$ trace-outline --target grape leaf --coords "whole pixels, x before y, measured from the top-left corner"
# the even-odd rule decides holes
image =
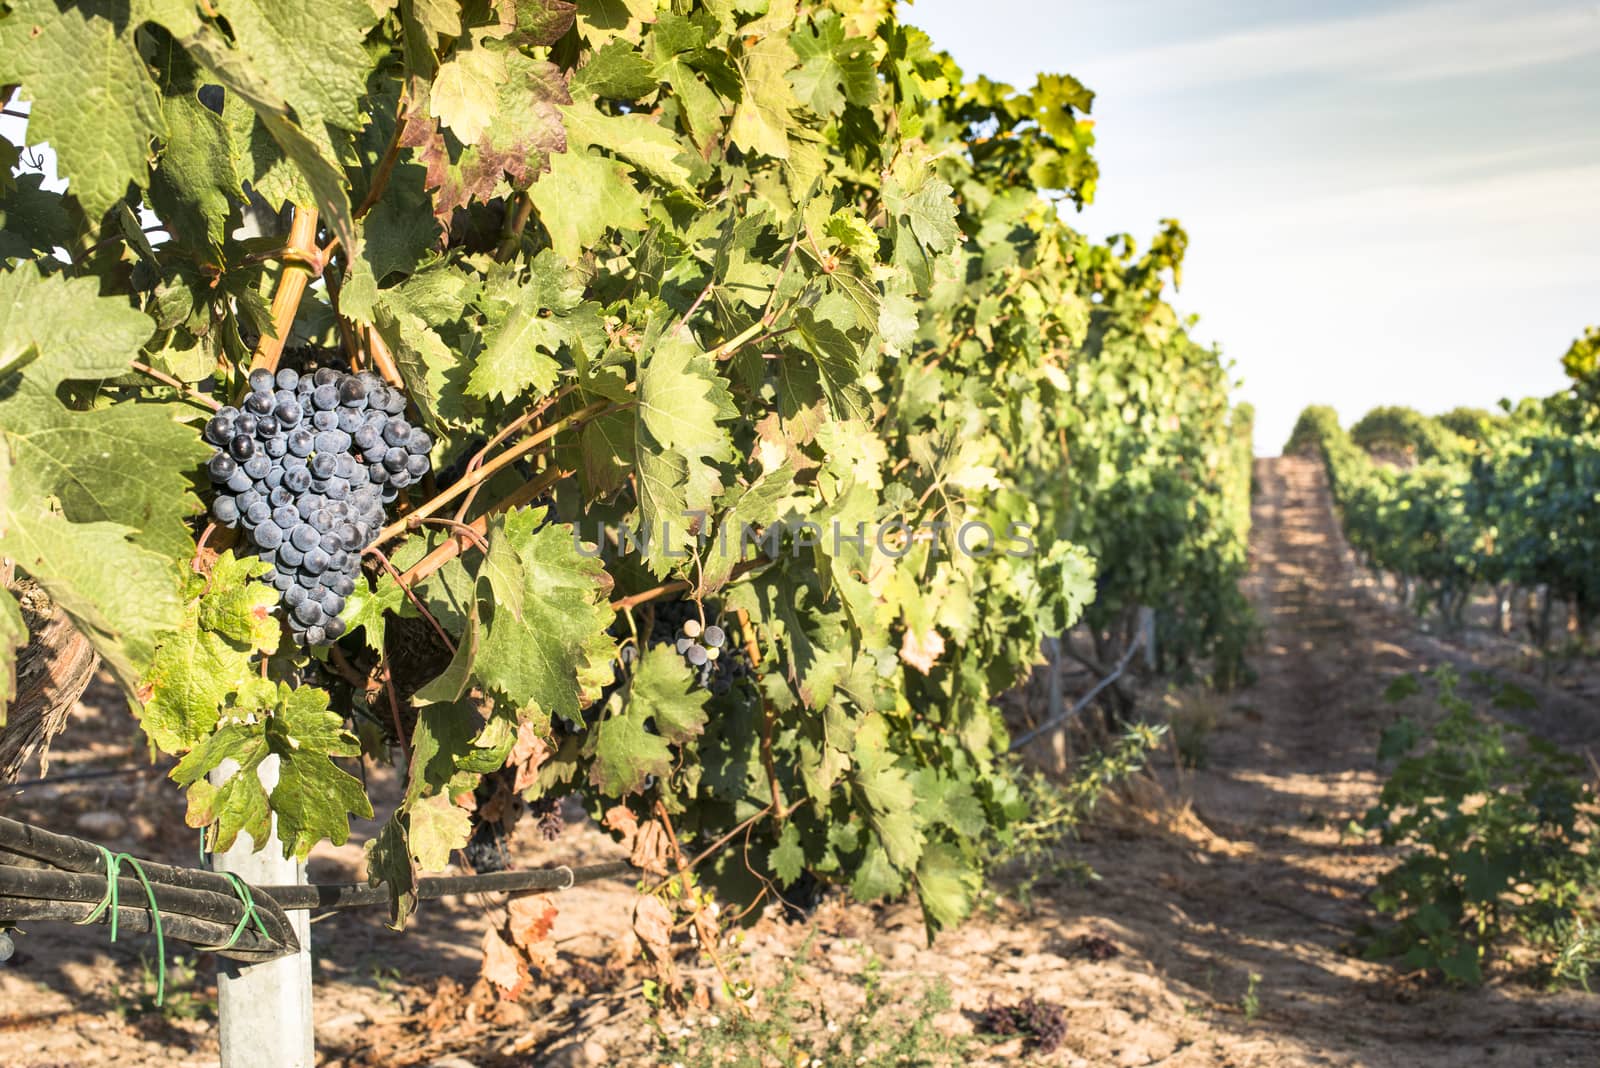
[[[981,884],[978,874],[955,847],[945,843],[933,843],[923,850],[916,872],[915,883],[918,897],[923,907],[930,944],[936,931],[956,925],[969,914]]]
[[[611,582],[599,560],[578,554],[569,528],[546,522],[547,509],[525,507],[496,518],[489,526],[489,543],[504,542],[504,551],[520,561],[524,586],[522,618],[501,605],[479,602],[484,614],[482,639],[473,671],[480,682],[519,709],[534,705],[548,714],[573,720],[579,715],[579,677],[595,659],[610,661],[615,649],[605,633],[613,615],[606,601]]]
[[[551,155],[565,151],[567,142],[558,107],[572,101],[560,69],[548,61],[530,59],[513,50],[502,54],[507,76],[501,81],[491,117],[477,140],[464,146],[441,129],[432,112],[426,85],[417,87],[404,119],[399,144],[417,151],[417,159],[427,169],[426,188],[432,192],[437,217],[446,223],[456,210],[475,200],[492,196],[504,176],[516,189],[526,189],[548,166]]]
[[[409,807],[408,832],[407,839],[419,871],[442,871],[448,866],[451,852],[466,845],[473,831],[469,813],[455,805],[448,796],[440,794],[421,799]]]
[[[670,648],[663,645],[651,649],[639,659],[629,684],[627,699],[595,727],[589,743],[592,753],[591,781],[606,797],[620,797],[643,790],[646,776],[665,777],[672,767],[670,744],[685,741],[704,730],[708,692],[695,688],[684,661]],[[654,731],[645,725],[653,720]]]
[[[597,47],[616,36],[634,42],[639,40],[642,22],[653,20],[657,4],[653,0],[576,0],[577,29],[583,38]]]
[[[147,186],[152,138],[166,134],[160,98],[137,48],[126,13],[116,22],[87,5],[74,5],[63,10],[51,0],[16,0],[0,19],[0,84],[23,84],[32,103],[27,135],[34,143],[48,141],[58,156],[60,174],[68,179],[70,191],[91,219],[98,219],[126,195],[129,185]]]
[[[791,821],[784,825],[779,837],[778,845],[773,848],[769,854],[768,864],[781,886],[786,888],[794,883],[800,876],[804,868],[805,858],[800,842],[800,835],[797,826]]]
[[[561,367],[556,358],[563,346],[573,341],[587,323],[598,324],[600,306],[583,301],[583,284],[557,255],[547,249],[531,261],[528,279],[517,292],[517,301],[503,321],[485,336],[485,350],[478,356],[466,389],[475,396],[510,400],[525,392],[545,394],[555,385]]]
[[[489,43],[483,30],[473,30],[469,40],[457,44],[435,75],[429,94],[429,114],[447,128],[464,144],[470,145],[478,142],[492,123],[500,88],[508,79],[506,52],[502,47]]]
[[[249,579],[268,570],[266,565],[252,558],[236,559],[230,549],[217,559],[210,576],[192,576],[185,597],[184,620],[176,632],[164,638],[140,687],[140,693],[149,695],[139,712],[141,727],[159,749],[170,754],[186,753],[210,735],[234,695],[260,682],[253,663],[254,656],[275,653],[280,639],[279,623],[272,614],[278,603],[275,589]]]
[[[186,411],[177,405],[121,404],[85,413],[68,409],[56,396],[63,381],[105,377],[126,371],[130,356],[149,335],[151,320],[115,299],[99,297],[93,279],[40,278],[30,266],[0,274],[0,355],[35,346],[41,355],[0,391],[0,434],[12,454],[16,494],[34,501],[55,500],[66,518],[78,522],[106,521],[134,528],[136,544],[170,556],[168,575],[176,591],[180,565],[194,550],[186,519],[201,510],[185,472],[195,471],[212,451],[176,419]]]
[[[707,511],[720,487],[720,475],[712,463],[733,459],[733,446],[727,430],[720,423],[738,417],[725,381],[718,376],[714,363],[689,340],[677,334],[660,342],[638,373],[638,416],[635,429],[641,519],[650,541],[645,561],[657,575],[666,573],[675,554],[681,554],[692,538],[691,513]]]
[[[790,157],[788,132],[794,121],[789,111],[801,107],[785,75],[799,64],[798,56],[784,37],[773,35],[759,41],[739,58],[738,65],[743,84],[740,98],[728,135],[730,140],[742,150],[782,159]]]
[[[628,167],[613,160],[584,151],[568,151],[552,157],[549,171],[534,184],[529,195],[551,239],[551,245],[557,254],[570,261],[579,260],[586,248],[595,245],[607,230],[643,231],[646,226],[644,213],[645,199],[630,181]]]
[[[338,846],[349,838],[349,815],[371,818],[373,813],[359,780],[338,768],[330,758],[356,756],[360,751],[358,742],[345,730],[342,717],[328,710],[328,695],[317,688],[262,684],[251,702],[232,707],[232,718],[182,759],[172,773],[173,780],[190,791],[190,825],[217,825],[211,848],[217,852],[230,848],[242,831],[259,844],[268,840],[274,815],[284,856],[304,858],[318,841],[325,839]],[[238,765],[221,785],[212,785],[203,778],[228,760]],[[263,763],[276,756],[277,783],[268,791],[259,776]]]
[[[892,864],[900,870],[907,871],[915,867],[925,845],[913,786],[906,772],[897,765],[896,757],[889,744],[886,720],[874,713],[858,725],[853,748],[854,769],[851,779],[867,804],[869,820]]]

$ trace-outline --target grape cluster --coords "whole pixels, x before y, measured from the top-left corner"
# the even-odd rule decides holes
[[[1037,1052],[1047,1054],[1054,1052],[1065,1039],[1068,1028],[1065,1011],[1059,1004],[1029,997],[1014,1005],[1000,1005],[992,999],[980,1020],[979,1029],[998,1036],[1023,1035],[1030,1039]]]
[[[324,367],[304,376],[289,367],[275,372],[257,368],[249,377],[251,391],[238,407],[225,406],[205,425],[204,438],[218,448],[207,468],[218,489],[211,515],[223,525],[242,529],[260,558],[273,566],[264,578],[278,590],[291,633],[298,642],[315,647],[338,638],[346,629],[340,614],[360,575],[361,554],[384,524],[386,504],[428,472],[432,437],[404,420],[406,398],[370,371],[352,375]]]
[[[670,640],[657,637],[654,641],[671,640],[678,655],[683,657],[695,674],[700,686],[718,696],[726,695],[738,681],[750,674],[750,667],[745,658],[729,645],[726,631],[718,624],[703,624],[694,602],[685,601],[657,606],[655,614],[654,627],[656,634],[671,633]]]

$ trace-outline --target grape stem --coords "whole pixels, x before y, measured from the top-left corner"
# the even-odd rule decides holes
[[[456,646],[432,612],[423,603],[416,595],[411,587],[390,561],[385,553],[373,546],[364,551],[377,559],[385,569],[397,582],[407,597],[418,611],[431,625],[453,657],[456,652]]]
[[[389,385],[403,388],[403,380],[387,344],[375,326],[367,326],[366,333],[369,353],[378,372]]]
[[[479,541],[486,534],[488,521],[492,515],[526,504],[539,497],[558,481],[574,473],[569,469],[553,469],[533,479],[493,506],[485,513],[468,524],[463,524]],[[409,591],[410,587],[427,579],[447,563],[461,554],[472,541],[461,533],[457,534],[430,552],[403,574],[396,577],[401,586]],[[408,520],[422,521],[413,514]],[[366,552],[377,552],[374,546]]]
[[[132,369],[183,393],[185,398],[207,407],[214,412],[220,409],[220,403],[183,382],[140,361],[131,361],[130,365]]]
[[[379,532],[373,543],[377,545],[415,529],[423,518],[435,514],[451,501],[486,481],[520,457],[530,452],[562,430],[595,416],[623,409],[628,405],[612,405],[602,401],[587,406],[559,420],[514,446],[476,470],[465,475],[448,489],[425,502],[405,517],[389,525]]]
[[[482,466],[488,452],[534,421],[552,406],[570,393],[576,387],[569,384],[539,403],[495,434],[471,459],[465,469],[465,473],[470,474]],[[480,486],[474,486],[467,494],[454,516],[457,521],[463,521]]]
[[[261,368],[275,372],[283,349],[291,331],[302,298],[312,273],[312,265],[319,252],[315,243],[318,216],[316,209],[296,208],[283,258],[283,263],[277,288],[272,301],[273,335],[260,337],[252,362],[252,369]]]

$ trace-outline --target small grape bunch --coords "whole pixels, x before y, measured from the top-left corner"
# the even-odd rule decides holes
[[[674,640],[675,649],[695,672],[698,684],[718,696],[728,694],[737,680],[744,678],[749,673],[749,665],[737,651],[728,647],[726,631],[717,624],[703,625],[699,619],[691,617],[683,621]]]
[[[360,576],[361,555],[384,525],[387,504],[429,472],[433,438],[405,420],[406,397],[372,373],[347,374],[325,367],[303,376],[289,367],[275,372],[257,368],[248,376],[251,390],[238,407],[223,406],[205,426],[203,437],[218,449],[206,467],[217,488],[211,512],[218,523],[242,530],[258,557],[273,566],[263,578],[277,589],[292,636],[307,647],[325,644],[344,634],[343,609]]]

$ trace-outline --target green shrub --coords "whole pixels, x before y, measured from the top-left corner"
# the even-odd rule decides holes
[[[1568,959],[1594,917],[1596,879],[1600,872],[1594,816],[1597,797],[1583,761],[1522,730],[1490,718],[1456,693],[1457,675],[1445,666],[1432,675],[1445,716],[1428,731],[1404,717],[1383,734],[1379,761],[1398,760],[1376,804],[1364,815],[1359,829],[1380,834],[1382,843],[1403,848],[1402,861],[1382,876],[1372,902],[1396,922],[1367,943],[1368,959],[1400,956],[1408,966],[1440,971],[1450,981],[1474,986],[1482,981],[1484,963],[1510,940],[1521,940],[1538,952],[1552,979],[1586,977],[1588,969]],[[1532,702],[1525,693],[1505,686],[1494,699],[1499,708]],[[1392,701],[1420,691],[1417,681],[1408,675],[1389,688]]]

